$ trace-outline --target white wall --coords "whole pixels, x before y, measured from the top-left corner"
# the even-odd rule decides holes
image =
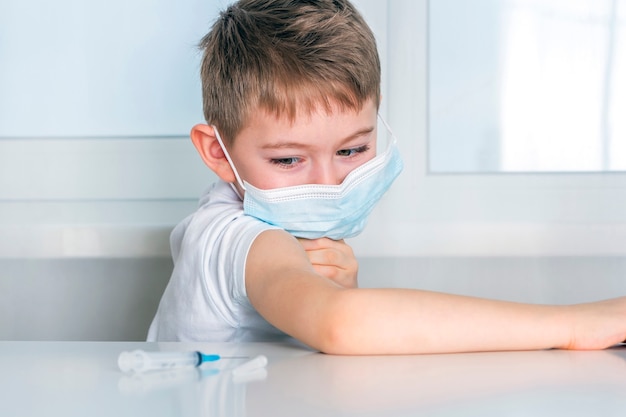
[[[171,273],[172,263],[168,258],[138,258],[120,259],[101,258],[19,259],[0,259],[0,340],[145,340],[149,325],[155,313],[159,301]]]
[[[193,0],[154,2],[148,0],[114,1],[99,3],[64,0],[52,3],[42,0],[8,0],[0,3],[0,185],[0,258],[22,257],[27,258],[168,256],[167,236],[173,224],[192,210],[201,191],[215,178],[203,164],[190,144],[188,133],[192,125],[202,121],[200,82],[198,74],[201,54],[196,46],[217,14],[217,1]]]

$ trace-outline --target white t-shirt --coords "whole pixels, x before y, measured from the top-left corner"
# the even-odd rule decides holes
[[[219,181],[201,198],[199,208],[175,227],[170,237],[170,242],[174,265],[174,269],[148,333],[148,341],[206,341],[217,342],[270,340],[283,334],[259,315],[249,302],[245,286],[245,264],[250,247],[256,237],[263,231],[277,228],[244,214],[242,201],[229,184]]]

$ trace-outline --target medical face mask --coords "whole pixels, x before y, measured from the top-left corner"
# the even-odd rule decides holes
[[[239,184],[245,191],[243,199],[243,209],[245,214],[281,228],[297,237],[312,239],[326,237],[336,240],[353,237],[361,233],[373,208],[400,173],[403,167],[396,141],[385,121],[380,119],[389,132],[388,144],[384,151],[369,161],[358,167],[348,174],[342,183],[338,185],[308,184],[263,190],[241,180],[215,126],[216,136],[234,172]]]

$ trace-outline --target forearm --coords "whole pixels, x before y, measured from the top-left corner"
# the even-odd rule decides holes
[[[338,292],[332,306],[327,309],[326,326],[328,331],[320,349],[329,353],[346,354],[401,354],[540,349],[567,346],[570,342],[569,308],[562,306],[548,306],[505,302],[415,290],[391,289],[360,289]]]
[[[248,257],[246,269],[246,287],[251,303],[263,317],[275,326],[305,343],[324,352],[339,354],[405,354],[561,348],[576,349],[601,349],[626,340],[626,297],[592,303],[567,306],[553,306],[525,304],[483,299],[409,289],[368,289],[346,288],[316,273],[299,243],[292,237],[281,231],[266,231],[257,238]]]

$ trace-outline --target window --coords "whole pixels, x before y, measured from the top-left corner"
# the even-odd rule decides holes
[[[470,2],[459,0],[443,0],[429,2],[429,167],[434,172],[544,172],[617,171],[626,169],[626,122],[622,114],[626,114],[626,0],[580,0],[572,1],[550,0],[475,0]]]

